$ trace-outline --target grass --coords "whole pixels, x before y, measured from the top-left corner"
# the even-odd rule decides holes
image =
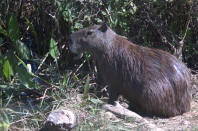
[[[23,98],[22,94],[24,88],[19,81],[15,80],[15,83],[11,85],[7,84],[4,84],[4,89],[1,83],[0,87],[3,98],[1,96],[0,123],[0,131],[35,131],[39,130],[44,124],[47,116],[50,112],[54,110],[62,107],[70,109],[74,111],[78,114],[78,125],[72,130],[81,131],[91,131],[95,130],[98,131],[103,130],[107,131],[116,129],[125,131],[124,125],[120,123],[114,123],[110,120],[101,115],[101,106],[104,102],[100,99],[94,93],[88,92],[95,89],[95,84],[89,74],[81,76],[84,73],[79,73],[72,71],[68,71],[62,75],[58,73],[53,69],[48,69],[49,71],[47,73],[49,77],[47,77],[49,83],[42,85],[37,86],[33,91],[37,92],[45,96],[50,99],[44,99],[36,100],[38,99],[37,95],[36,97],[27,96],[30,98]]]

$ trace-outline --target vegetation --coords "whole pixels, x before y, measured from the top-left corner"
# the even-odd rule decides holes
[[[98,93],[95,82],[95,77],[94,62],[89,54],[85,54],[81,60],[74,60],[72,55],[68,49],[68,38],[71,33],[81,28],[96,24],[100,24],[105,22],[119,34],[125,36],[131,41],[137,44],[154,48],[159,48],[167,51],[175,55],[186,63],[193,73],[198,73],[198,2],[194,0],[102,0],[51,0],[47,1],[43,0],[26,1],[22,0],[17,1],[13,0],[1,0],[0,3],[0,109],[0,130],[4,131],[13,129],[34,130],[39,129],[43,125],[47,115],[50,111],[66,104],[71,105],[75,96],[83,94],[81,102],[77,102],[70,108],[76,108],[85,112],[86,116],[92,117],[87,119],[76,128],[76,130],[95,129],[99,130],[103,128],[107,130],[114,130],[115,126],[117,130],[130,130],[122,122],[118,123],[113,123],[101,117],[98,117],[101,103],[104,98],[96,96]]]

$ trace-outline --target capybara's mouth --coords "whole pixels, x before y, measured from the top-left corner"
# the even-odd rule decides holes
[[[78,53],[72,49],[72,40],[70,44],[69,42],[69,49],[71,53],[74,57],[73,58],[74,60],[78,60],[82,58],[83,57],[83,53]]]

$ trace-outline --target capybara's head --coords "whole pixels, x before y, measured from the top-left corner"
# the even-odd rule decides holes
[[[72,52],[76,54],[80,54],[86,51],[92,52],[92,51],[96,52],[100,52],[100,48],[101,50],[104,45],[102,44],[109,44],[111,42],[106,42],[106,38],[108,34],[108,40],[112,39],[110,38],[109,37],[112,37],[109,34],[113,35],[115,33],[105,24],[101,25],[96,25],[86,28],[80,30],[71,34],[70,38],[70,40],[71,38],[69,47]],[[106,46],[108,45],[105,45]]]

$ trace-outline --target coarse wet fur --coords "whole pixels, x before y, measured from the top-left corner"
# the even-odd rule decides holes
[[[132,106],[136,106],[139,110],[140,109],[146,113],[158,116],[165,117],[169,117],[173,116],[180,115],[190,110],[191,96],[190,90],[191,86],[190,79],[191,75],[187,67],[175,57],[167,52],[161,50],[144,47],[136,45],[130,42],[125,38],[117,34],[111,29],[107,25],[103,24],[104,25],[96,25],[83,29],[71,34],[71,41],[70,50],[74,53],[78,53],[80,54],[86,51],[92,52],[97,64],[97,68],[102,78],[103,78],[110,88],[109,91],[109,102],[112,103],[117,99],[119,95],[123,96],[129,101]]]

